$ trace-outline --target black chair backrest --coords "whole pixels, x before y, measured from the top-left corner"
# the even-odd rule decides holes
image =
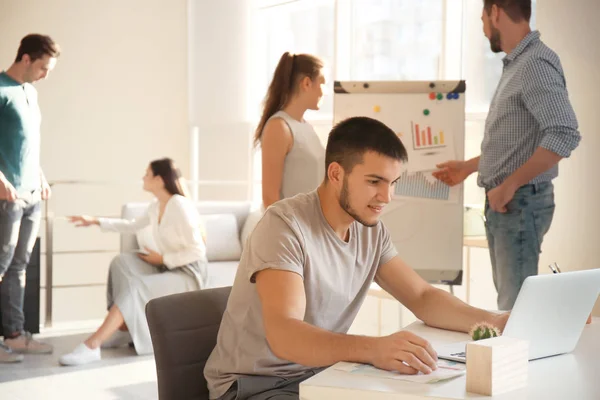
[[[207,360],[216,344],[217,335],[230,293],[232,287],[223,287],[171,295],[151,300],[146,307],[146,313],[151,335],[155,356],[159,396],[159,400],[201,400],[208,399],[207,383],[204,377],[203,371]]]

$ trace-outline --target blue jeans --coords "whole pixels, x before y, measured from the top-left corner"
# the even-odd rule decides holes
[[[24,302],[26,265],[28,265],[32,250],[34,246],[39,227],[41,216],[41,205],[38,195],[26,200],[20,198],[13,202],[0,199],[0,275],[2,282],[0,293],[0,303],[2,314],[3,331],[5,336],[23,331],[24,325],[24,314],[23,310]]]
[[[516,300],[519,291],[524,281],[528,276],[537,275],[538,271],[539,256],[544,235],[549,231],[555,209],[553,185],[550,181],[534,185],[530,184],[518,189],[513,198],[507,205],[507,213],[499,213],[490,209],[487,199],[485,207],[486,231],[492,267],[493,280],[498,293],[498,309],[503,310],[511,310]]]

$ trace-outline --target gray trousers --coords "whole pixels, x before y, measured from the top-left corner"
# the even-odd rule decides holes
[[[228,390],[219,400],[299,400],[299,387],[300,383],[322,371],[325,368],[318,368],[309,371],[299,376],[286,378],[271,376],[265,376],[243,375],[238,378]]]
[[[34,246],[40,223],[41,215],[41,205],[39,198],[31,201],[21,199],[11,202],[4,200],[0,200],[0,275],[2,282],[0,293],[0,303],[2,314],[2,323],[4,335],[9,335],[21,332],[24,327],[24,301],[26,269]]]
[[[134,344],[136,352],[140,355],[153,353],[150,333],[145,313],[146,304],[152,299],[177,293],[181,293],[201,289],[194,274],[188,271],[192,269],[199,269],[207,267],[197,262],[170,270],[165,267],[158,267],[147,263],[139,258],[137,254],[131,253],[122,253],[113,259],[110,266],[107,289],[107,309],[116,304],[122,314]]]

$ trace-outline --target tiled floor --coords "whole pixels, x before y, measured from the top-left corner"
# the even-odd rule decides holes
[[[87,333],[53,336],[44,335],[44,340],[53,344],[55,348],[53,355],[28,355],[22,363],[14,364],[0,364],[0,400],[58,400],[71,399],[102,400],[157,399],[156,376],[155,365],[153,356],[137,356],[132,348],[102,350],[102,361],[82,367],[62,367],[58,365],[58,359],[63,353],[68,352],[87,337]]]

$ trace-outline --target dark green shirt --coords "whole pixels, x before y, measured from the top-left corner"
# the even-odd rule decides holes
[[[40,133],[41,115],[37,101],[37,90],[29,83],[21,84],[2,72],[0,76],[0,170],[15,188],[19,194],[30,192],[40,187]]]

